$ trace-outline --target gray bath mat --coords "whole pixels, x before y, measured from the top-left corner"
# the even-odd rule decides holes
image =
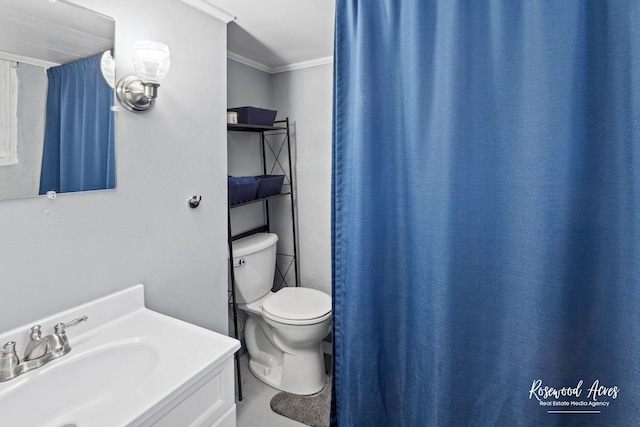
[[[286,392],[281,392],[275,395],[271,400],[270,404],[271,408],[275,413],[313,427],[325,427],[329,426],[331,396],[331,377],[329,377],[326,385],[319,393],[307,396],[294,394]],[[331,361],[331,357],[325,353],[325,367],[327,372],[330,373]]]
[[[317,394],[306,396],[283,392],[276,394],[271,400],[270,404],[272,410],[276,413],[291,419],[313,427],[325,427],[329,426],[331,390],[331,384],[329,380],[326,386]]]

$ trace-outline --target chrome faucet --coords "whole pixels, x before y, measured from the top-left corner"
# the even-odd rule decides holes
[[[50,345],[48,339],[41,339],[40,325],[36,325],[31,328],[30,340],[26,347],[25,352],[23,359],[25,361],[33,360],[41,357],[45,355],[49,349]]]
[[[0,354],[0,382],[9,380],[31,370],[36,369],[59,357],[63,356],[72,350],[66,334],[65,329],[87,320],[89,317],[85,316],[75,319],[67,323],[59,323],[55,325],[53,334],[41,337],[40,325],[36,325],[31,328],[30,340],[25,349],[25,353],[21,363],[18,357],[15,348],[16,343],[12,341],[8,342],[3,348]]]

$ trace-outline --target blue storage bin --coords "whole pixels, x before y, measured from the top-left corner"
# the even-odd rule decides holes
[[[266,126],[273,126],[273,124],[277,115],[277,111],[247,106],[244,107],[228,108],[227,111],[234,111],[238,113],[238,124],[244,124]]]
[[[253,200],[257,197],[256,196],[260,181],[251,176],[236,177],[228,176],[229,205],[233,205]]]
[[[280,193],[282,188],[284,179],[284,175],[261,175],[254,178],[259,181],[259,186],[257,191],[256,198],[260,198],[278,194]]]

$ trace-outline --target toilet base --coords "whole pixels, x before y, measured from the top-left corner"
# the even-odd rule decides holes
[[[249,369],[252,374],[261,381],[270,386],[281,390],[280,386],[282,379],[282,366],[275,368],[263,365],[257,362],[250,359],[249,362]]]
[[[307,350],[297,354],[296,356],[284,353],[284,361],[276,367],[264,365],[252,359],[249,353],[249,368],[251,373],[257,378],[266,384],[279,390],[301,395],[311,395],[320,392],[326,385],[328,378],[324,368],[324,355],[321,350],[315,351],[311,351]],[[283,378],[283,368],[286,364],[286,370]]]

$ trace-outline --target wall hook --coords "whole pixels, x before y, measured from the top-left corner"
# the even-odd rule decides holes
[[[194,208],[194,209],[198,207],[202,198],[203,197],[199,196],[193,195],[188,201],[189,207]]]

